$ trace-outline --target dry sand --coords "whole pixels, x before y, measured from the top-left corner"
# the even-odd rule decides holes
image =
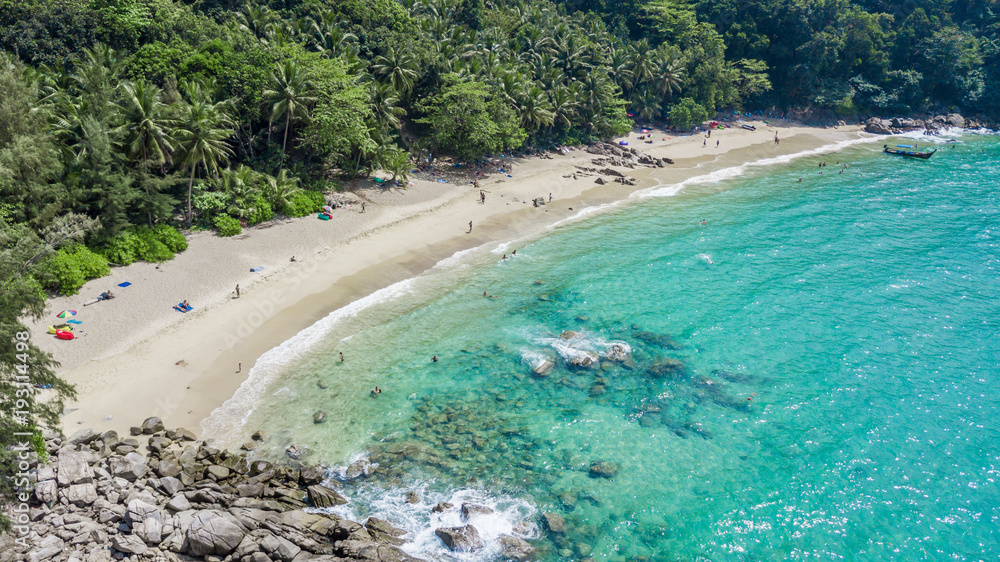
[[[88,282],[76,296],[49,299],[45,318],[32,326],[34,341],[61,362],[60,375],[77,387],[78,400],[68,405],[63,421],[64,430],[71,433],[80,427],[123,432],[150,416],[160,416],[168,426],[199,430],[199,422],[230,397],[245,379],[259,356],[333,311],[392,283],[418,275],[456,251],[541,232],[548,225],[575,216],[583,208],[624,199],[639,189],[680,182],[690,177],[768,157],[797,153],[861,135],[857,128],[823,129],[780,126],[781,145],[773,144],[775,129],[758,122],[756,132],[735,128],[713,132],[709,145],[703,147],[704,135],[679,136],[654,130],[652,145],[636,139],[639,133],[628,135],[629,145],[653,156],[672,158],[676,164],[662,169],[617,169],[640,180],[637,186],[595,184],[596,175],[583,171],[596,156],[579,149],[514,160],[511,177],[495,171],[479,180],[488,197],[483,205],[468,173],[449,167],[447,184],[426,173],[415,174],[408,189],[368,187],[330,197],[366,201],[364,214],[358,206],[335,210],[332,221],[320,221],[314,216],[256,226],[231,239],[204,232],[189,235],[190,248],[162,265],[140,263],[113,269],[111,276]],[[59,341],[46,332],[62,309],[77,309],[79,339]],[[82,306],[108,288],[116,294],[116,299]],[[186,298],[196,309],[184,315],[171,307]],[[553,203],[535,209],[529,201],[552,193]],[[126,280],[133,284],[125,289],[115,286]],[[242,296],[235,298],[235,285],[239,284]]]

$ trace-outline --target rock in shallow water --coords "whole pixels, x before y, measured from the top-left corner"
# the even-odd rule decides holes
[[[608,478],[609,479],[613,478],[618,474],[620,467],[617,463],[606,461],[595,461],[591,463],[588,474],[592,477]]]
[[[471,525],[466,525],[461,527],[439,528],[435,530],[435,534],[440,538],[449,549],[455,552],[472,552],[480,550],[484,548],[485,544],[482,540],[476,528]]]

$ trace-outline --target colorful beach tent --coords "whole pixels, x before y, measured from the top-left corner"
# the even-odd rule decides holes
[[[59,318],[65,318],[77,315],[77,311],[73,310],[65,310],[56,315]]]

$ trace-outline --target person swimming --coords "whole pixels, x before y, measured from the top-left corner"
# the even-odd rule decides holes
[[[375,397],[382,393],[382,391],[380,388],[376,386],[371,392],[371,397]]]

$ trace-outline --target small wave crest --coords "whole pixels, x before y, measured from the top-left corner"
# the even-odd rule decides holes
[[[852,145],[875,142],[879,139],[875,137],[862,137],[854,139],[849,139],[794,153],[762,159],[718,170],[705,174],[689,178],[676,184],[664,185],[659,185],[633,193],[631,197],[643,198],[654,197],[668,197],[675,196],[687,186],[716,183],[741,176],[750,169],[788,163],[801,158],[839,151]]]
[[[301,359],[342,321],[356,316],[363,311],[378,304],[396,299],[411,292],[415,281],[411,278],[388,286],[332,312],[328,315],[262,355],[248,374],[247,378],[230,399],[214,410],[201,424],[202,434],[224,440],[236,434],[244,425],[267,389],[280,375],[287,366]]]
[[[424,482],[408,488],[388,491],[375,487],[358,491],[352,495],[349,505],[315,511],[334,513],[350,519],[361,521],[369,517],[384,519],[407,532],[404,538],[409,541],[400,547],[409,555],[426,560],[469,561],[498,560],[503,552],[499,539],[504,535],[512,535],[524,539],[538,538],[540,534],[537,525],[531,521],[537,518],[538,509],[526,500],[509,496],[493,494],[483,490],[467,488],[440,492],[431,490],[431,484]],[[474,526],[486,547],[473,553],[452,553],[434,533],[437,528],[460,527],[468,524]],[[471,509],[467,518],[462,513],[462,504],[470,504],[487,509]],[[438,513],[432,509],[440,503],[450,503],[453,507]],[[418,499],[414,501],[409,491],[415,492]]]

